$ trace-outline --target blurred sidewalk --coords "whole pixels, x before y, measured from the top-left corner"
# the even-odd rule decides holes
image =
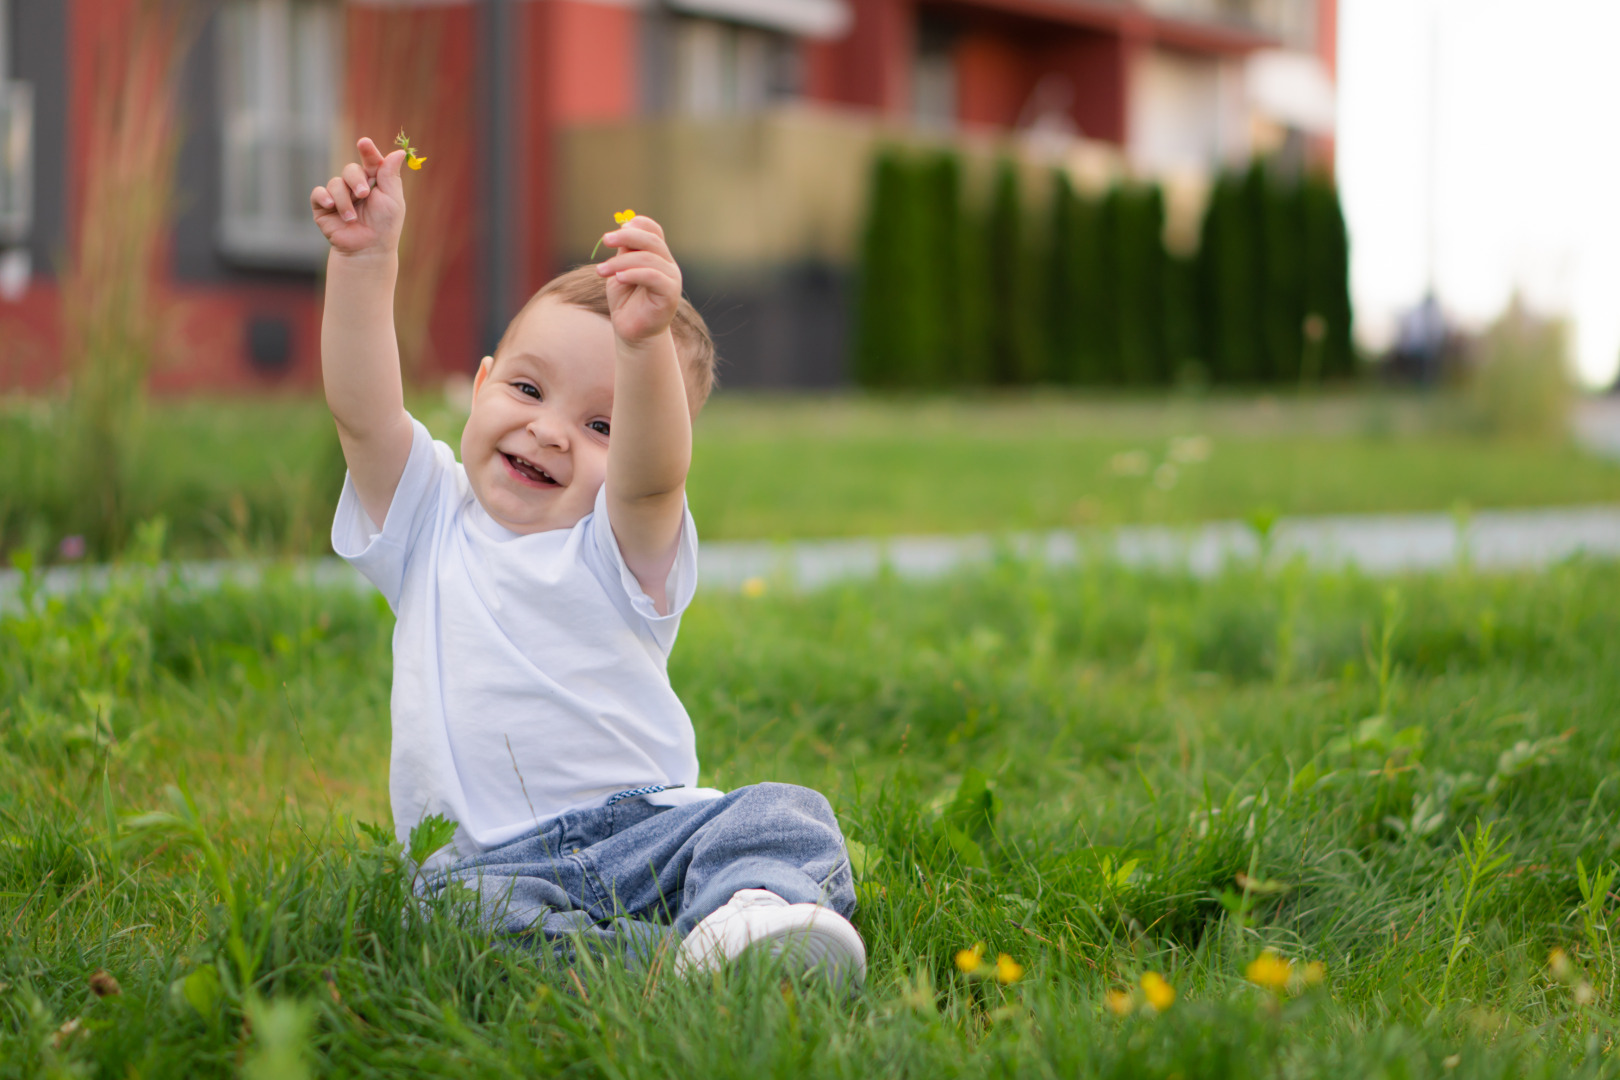
[[[1576,410],[1574,427],[1577,439],[1590,450],[1603,456],[1620,459],[1620,395],[1610,394],[1603,397],[1581,401]]]
[[[701,546],[700,579],[704,587],[735,591],[746,585],[808,590],[842,580],[871,578],[888,571],[905,578],[927,579],[1006,556],[1034,559],[1055,566],[1107,563],[1208,577],[1230,564],[1251,561],[1261,556],[1261,542],[1253,528],[1243,522],[1224,521],[1192,526],[1143,526],[1020,534],[837,539],[789,542],[711,542]],[[1374,575],[1447,569],[1461,564],[1492,571],[1536,569],[1578,555],[1620,559],[1620,506],[1596,506],[1480,512],[1470,514],[1356,515],[1283,518],[1273,528],[1267,560],[1276,565],[1299,557],[1315,569],[1350,567]],[[225,582],[252,583],[271,573],[291,573],[295,579],[323,586],[370,588],[359,574],[334,557],[291,563],[216,560],[177,564],[180,580],[195,588],[213,588]],[[114,572],[105,567],[57,567],[44,574],[43,592],[61,596],[85,585],[99,589]],[[15,571],[0,572],[0,608],[14,607],[21,578]],[[1615,448],[1620,454],[1620,433],[1611,427]]]

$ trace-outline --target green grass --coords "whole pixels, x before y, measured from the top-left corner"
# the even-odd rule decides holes
[[[1263,507],[1290,514],[1445,510],[1461,502],[1476,508],[1620,501],[1620,465],[1592,457],[1563,442],[1501,442],[1467,434],[1455,401],[1361,395],[1315,399],[1093,399],[1027,394],[964,399],[718,397],[700,419],[689,489],[696,519],[706,540],[1011,530],[1142,521],[1179,522],[1246,516]],[[318,400],[269,399],[253,403],[196,401],[153,404],[144,442],[125,461],[108,463],[126,477],[125,521],[168,518],[173,552],[185,555],[326,553],[330,514],[343,471],[330,420]],[[129,538],[84,505],[83,489],[56,467],[47,406],[15,402],[0,411],[0,549],[27,547],[46,555],[68,533],[88,534],[98,554],[117,551]],[[415,407],[438,436],[458,444],[460,418],[441,401],[422,399]]]
[[[374,598],[272,582],[199,595],[171,584],[44,603],[0,623],[0,1076],[326,1075],[843,1077],[1616,1076],[1614,899],[1590,879],[1616,867],[1620,689],[1620,564],[1575,561],[1534,576],[1438,575],[1394,581],[1240,567],[1207,582],[1100,567],[1081,573],[1011,561],[928,585],[886,579],[802,595],[701,595],[685,621],[670,672],[697,725],[706,784],[792,780],[827,791],[861,857],[857,919],[872,956],[867,992],[849,1003],[752,967],[696,986],[583,960],[573,972],[489,940],[453,901],[427,912],[408,902],[409,877],[392,849],[359,823],[385,822],[390,617]],[[1327,970],[1323,984],[1280,999],[1244,979],[1263,946]],[[1104,999],[1160,972],[1179,992],[1168,1012],[1114,1017]],[[1025,966],[1013,985],[965,978],[952,958],[977,941]],[[124,991],[97,1001],[86,982],[101,967]],[[1556,946],[1571,959],[1561,978],[1546,963]],[[182,784],[196,809],[164,793]]]

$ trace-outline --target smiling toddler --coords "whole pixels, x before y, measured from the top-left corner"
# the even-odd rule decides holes
[[[726,793],[699,786],[693,725],[667,677],[667,659],[697,580],[697,534],[684,497],[693,419],[713,385],[714,347],[701,317],[681,295],[681,275],[657,222],[637,216],[601,238],[615,255],[552,279],[515,317],[495,351],[480,362],[459,458],[406,412],[392,312],[405,205],[402,149],[386,155],[362,138],[357,161],[310,194],[314,218],[331,245],[322,331],[322,377],[349,469],[331,533],[334,549],[379,588],[395,613],[390,791],[396,831],[402,840],[429,814],[456,822],[455,840],[422,867],[430,891],[459,880],[479,892],[487,916],[504,932],[621,948],[638,961],[668,942],[680,970],[708,969],[755,947],[855,983],[865,976],[865,946],[847,919],[855,904],[849,861],[836,819],[821,794],[789,784],[758,784]]]

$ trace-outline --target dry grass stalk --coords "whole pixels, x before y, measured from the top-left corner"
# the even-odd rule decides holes
[[[70,378],[65,457],[79,486],[90,490],[83,530],[103,546],[118,544],[125,530],[124,473],[139,428],[147,380],[169,309],[161,278],[173,208],[180,117],[176,92],[179,66],[196,23],[197,6],[184,0],[136,0],[106,4],[94,23],[93,63],[96,73],[86,143],[86,166],[69,256],[61,278],[61,319],[64,366]]]
[[[429,159],[421,172],[407,172],[409,214],[402,242],[395,306],[395,320],[402,367],[407,380],[426,375],[437,365],[431,341],[431,324],[436,298],[449,268],[468,240],[461,209],[470,179],[471,132],[470,96],[473,79],[468,57],[457,47],[456,27],[466,11],[455,8],[400,10],[350,7],[347,25],[347,98],[351,115],[345,153],[352,153],[353,139],[369,134],[385,151],[392,149],[394,134],[402,128]]]

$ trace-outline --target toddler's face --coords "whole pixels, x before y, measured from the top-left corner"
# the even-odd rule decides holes
[[[615,362],[614,334],[608,320],[583,309],[548,297],[530,309],[498,358],[484,360],[475,379],[472,409],[462,437],[461,458],[474,494],[494,521],[515,532],[526,534],[571,527],[591,511],[606,473]]]

